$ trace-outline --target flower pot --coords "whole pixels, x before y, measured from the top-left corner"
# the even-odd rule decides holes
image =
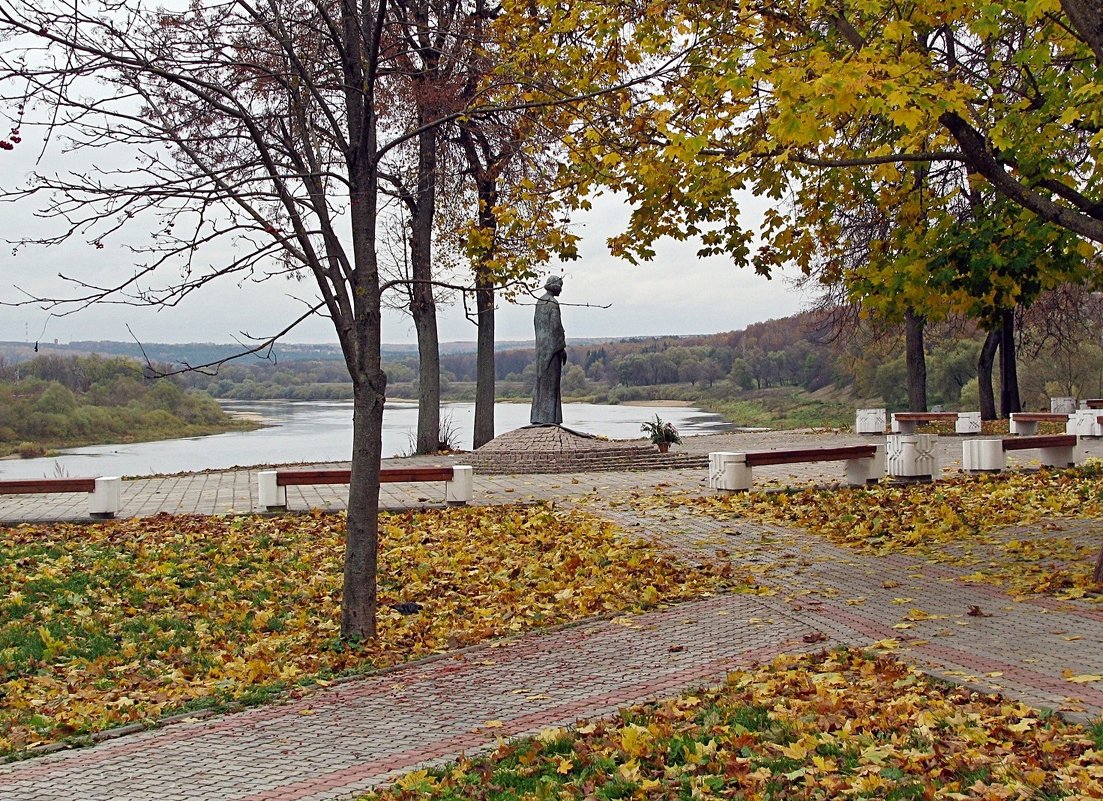
[[[670,442],[660,442],[656,444],[659,452],[663,454],[668,453],[670,446]]]

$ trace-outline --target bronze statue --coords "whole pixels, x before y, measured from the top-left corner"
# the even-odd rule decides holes
[[[562,368],[566,361],[566,344],[557,297],[562,291],[562,277],[550,276],[545,283],[546,293],[538,299],[534,319],[536,345],[536,378],[529,421],[534,425],[559,425],[563,423],[561,390],[561,380]]]

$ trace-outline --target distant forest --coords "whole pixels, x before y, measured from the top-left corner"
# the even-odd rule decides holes
[[[713,409],[742,424],[844,424],[851,421],[855,405],[883,405],[895,411],[907,407],[903,331],[889,326],[877,326],[836,309],[830,314],[812,312],[751,325],[744,330],[704,336],[641,337],[610,341],[570,341],[562,388],[567,399],[613,404],[641,400],[682,399]],[[1079,309],[1063,310],[1043,302],[1018,318],[1020,388],[1025,408],[1046,408],[1052,395],[1103,396],[1103,359],[1101,321]],[[343,361],[333,345],[281,346],[272,359],[229,361],[211,374],[195,371],[174,377],[172,386],[200,390],[218,399],[349,399],[351,388]],[[971,324],[958,322],[927,326],[926,339],[928,403],[951,409],[977,409],[977,361],[984,335]],[[534,373],[532,347],[500,349],[496,356],[497,390],[501,399],[523,399],[529,395]],[[474,397],[475,354],[456,342],[441,354],[443,399],[468,400]],[[390,349],[384,359],[390,398],[417,397],[417,355]],[[145,346],[146,353],[170,356],[173,362],[203,363],[232,354],[232,346]],[[98,347],[105,343],[74,343],[68,348]],[[132,349],[134,343],[114,343]]]
[[[902,410],[907,404],[902,331],[871,326],[864,321],[810,313],[754,324],[743,330],[712,335],[633,338],[601,343],[570,344],[562,383],[565,397],[603,403],[672,398],[709,402],[778,390],[818,393],[847,402],[850,409],[860,400]],[[1020,319],[1020,383],[1025,404],[1033,409],[1047,406],[1050,395],[1103,395],[1103,355],[1100,351],[1099,321],[1084,321],[1096,331],[1051,330],[1051,316],[1041,314]],[[352,396],[342,361],[296,361],[229,363],[212,376],[193,373],[180,377],[188,386],[207,391],[215,398],[258,399],[344,399]],[[927,376],[930,404],[975,409],[977,364],[984,333],[961,322],[927,327]],[[532,348],[500,350],[495,361],[500,397],[519,398],[528,395],[534,374]],[[446,399],[471,398],[475,379],[475,353],[464,352],[441,355],[443,388]],[[390,397],[416,397],[417,361],[414,355],[385,359]]]

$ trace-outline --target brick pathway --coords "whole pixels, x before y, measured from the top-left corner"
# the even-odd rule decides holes
[[[1067,683],[1061,670],[1103,675],[1103,610],[1081,602],[1011,601],[996,588],[955,583],[950,569],[899,557],[869,558],[839,549],[815,537],[770,525],[718,520],[684,510],[634,508],[631,496],[658,490],[705,491],[701,470],[627,474],[603,473],[483,478],[477,488],[481,503],[549,497],[583,505],[667,546],[689,561],[709,560],[719,548],[746,564],[772,568],[762,574],[773,595],[722,595],[642,615],[599,621],[476,648],[320,691],[294,702],[123,737],[82,751],[62,752],[0,767],[0,801],[66,799],[123,801],[217,799],[333,799],[349,797],[415,766],[490,747],[498,737],[529,733],[720,679],[728,671],[787,652],[898,637],[904,658],[959,681],[1004,692],[1038,706],[1094,718],[1103,710],[1103,687]],[[242,512],[252,500],[252,475],[243,472],[128,482],[128,509],[226,512],[221,503]],[[777,480],[808,480],[835,474],[814,468],[778,469]],[[1072,536],[1096,536],[1099,520],[1064,524]],[[914,607],[931,615],[905,631],[892,628]],[[389,500],[398,505],[417,501],[408,488]],[[817,631],[829,639],[811,645],[803,639]],[[978,606],[991,617],[969,617],[969,607]],[[732,449],[710,436],[707,449]],[[339,506],[336,493],[319,500]]]

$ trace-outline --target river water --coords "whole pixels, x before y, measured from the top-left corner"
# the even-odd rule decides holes
[[[57,456],[34,459],[0,460],[0,478],[112,475],[131,476],[199,471],[262,464],[347,461],[351,458],[352,401],[227,401],[222,404],[230,412],[259,416],[269,425],[252,431],[141,443],[92,446],[66,450]],[[641,438],[640,423],[657,415],[673,423],[684,436],[733,430],[731,425],[715,414],[688,407],[647,407],[564,403],[564,425],[575,430],[617,439]],[[416,403],[389,400],[384,410],[383,455],[395,456],[411,452],[417,417]],[[472,403],[452,403],[442,406],[442,427],[454,432],[454,441],[460,449],[470,449],[474,407]],[[528,425],[529,403],[497,403],[495,409],[496,434]]]

